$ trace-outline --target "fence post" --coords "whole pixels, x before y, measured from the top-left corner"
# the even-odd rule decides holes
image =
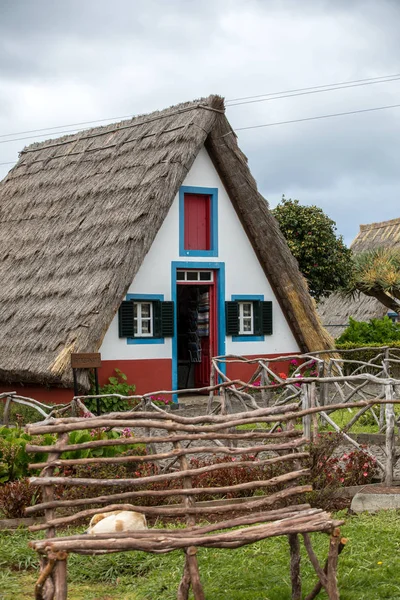
[[[321,406],[325,406],[327,398],[328,390],[328,384],[326,383],[319,383],[319,401]],[[325,374],[326,367],[325,362],[321,362],[318,365],[318,376],[319,378],[323,378]]]
[[[7,396],[3,414],[3,425],[7,427],[9,426],[10,416],[11,404],[12,398],[11,396]]]
[[[315,408],[317,404],[316,395],[316,382],[312,382],[310,385],[309,394],[309,400],[310,408]],[[313,413],[311,416],[312,429],[311,434],[312,435],[311,440],[315,442],[318,435],[318,417],[317,413]]]
[[[385,378],[390,377],[390,371],[389,352],[389,348],[385,349],[383,364],[383,368],[384,374]],[[380,406],[379,427],[379,431],[382,431],[383,429],[386,417],[386,405],[382,404]],[[387,386],[383,385],[383,390],[387,400],[386,391],[386,387]]]
[[[394,428],[395,420],[394,405],[390,402],[385,405],[386,431],[386,443],[385,450],[386,454],[385,475],[384,485],[391,486],[393,483],[394,468],[395,460],[395,435]],[[393,390],[391,384],[385,384],[385,394],[386,400],[393,401]]]
[[[207,410],[207,412],[209,415],[212,411],[212,406],[214,398],[214,390],[210,389],[209,394]],[[210,387],[211,389],[215,384],[215,366],[213,362],[213,360],[211,364],[210,381]]]
[[[310,407],[310,403],[309,384],[301,384],[301,392],[302,410],[306,410]],[[311,415],[309,414],[304,416],[303,416],[302,420],[303,424],[303,429],[305,439],[311,440]]]
[[[262,387],[266,385],[266,378],[264,368],[262,368],[260,378],[261,392],[261,396],[262,406],[269,406],[269,390],[266,390]],[[267,361],[266,365],[268,366],[269,363]]]

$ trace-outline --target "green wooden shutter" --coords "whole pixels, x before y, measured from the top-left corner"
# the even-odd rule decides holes
[[[119,309],[119,337],[134,337],[134,305],[132,301],[123,301]]]
[[[237,301],[225,301],[226,321],[226,335],[238,335],[239,329],[239,307]]]
[[[266,301],[261,303],[262,307],[262,333],[266,335],[273,335],[273,314],[272,301]]]
[[[252,302],[253,306],[253,313],[254,325],[253,330],[255,335],[259,336],[263,334],[263,325],[262,302],[259,300],[255,300]]]
[[[162,302],[159,300],[154,300],[156,301],[152,301],[153,311],[153,336],[154,338],[158,338],[162,337],[162,325],[161,308]]]
[[[170,301],[160,302],[161,308],[161,337],[173,337],[175,328],[174,325],[174,302]]]

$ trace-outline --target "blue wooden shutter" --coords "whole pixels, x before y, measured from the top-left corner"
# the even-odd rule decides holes
[[[238,335],[239,329],[239,309],[238,302],[234,301],[225,301],[226,317],[226,335]]]
[[[123,301],[119,309],[119,337],[134,337],[134,303],[131,301]]]

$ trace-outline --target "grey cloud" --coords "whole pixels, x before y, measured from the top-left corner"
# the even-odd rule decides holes
[[[400,2],[392,0],[227,0],[69,0],[0,0],[0,133],[120,115],[143,113],[214,92],[230,98],[352,79],[382,75],[398,71],[400,44],[398,33]],[[274,204],[284,193],[306,203],[316,203],[337,221],[339,230],[349,242],[354,236],[360,223],[399,216],[398,141],[400,130],[400,108],[387,112],[269,128],[239,133],[240,145],[247,155],[261,192]],[[380,105],[398,103],[399,83],[251,105],[227,109],[233,127],[237,127]],[[28,140],[0,146],[0,163],[12,159]],[[8,167],[0,167],[0,177],[6,174]]]

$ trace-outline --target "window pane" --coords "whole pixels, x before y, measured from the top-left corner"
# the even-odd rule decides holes
[[[252,331],[252,325],[251,318],[244,318],[243,321],[243,331],[248,333]]]
[[[137,303],[134,303],[134,318],[137,319],[138,305]]]
[[[177,271],[177,280],[180,281],[184,281],[185,279],[185,272],[183,271]]]
[[[138,333],[138,326],[137,319],[135,319],[134,322],[134,335],[136,336]]]
[[[210,281],[211,279],[211,272],[201,272],[199,273],[200,277],[200,281]]]
[[[197,281],[198,279],[198,272],[196,271],[188,271],[186,275],[188,281]]]
[[[151,313],[150,303],[142,303],[141,306],[141,315],[142,319],[150,317]]]
[[[142,325],[142,334],[150,334],[151,332],[151,321],[146,319],[147,320],[142,320],[141,327]]]
[[[252,313],[252,307],[251,303],[244,303],[243,306],[243,316],[246,317],[251,317]]]

